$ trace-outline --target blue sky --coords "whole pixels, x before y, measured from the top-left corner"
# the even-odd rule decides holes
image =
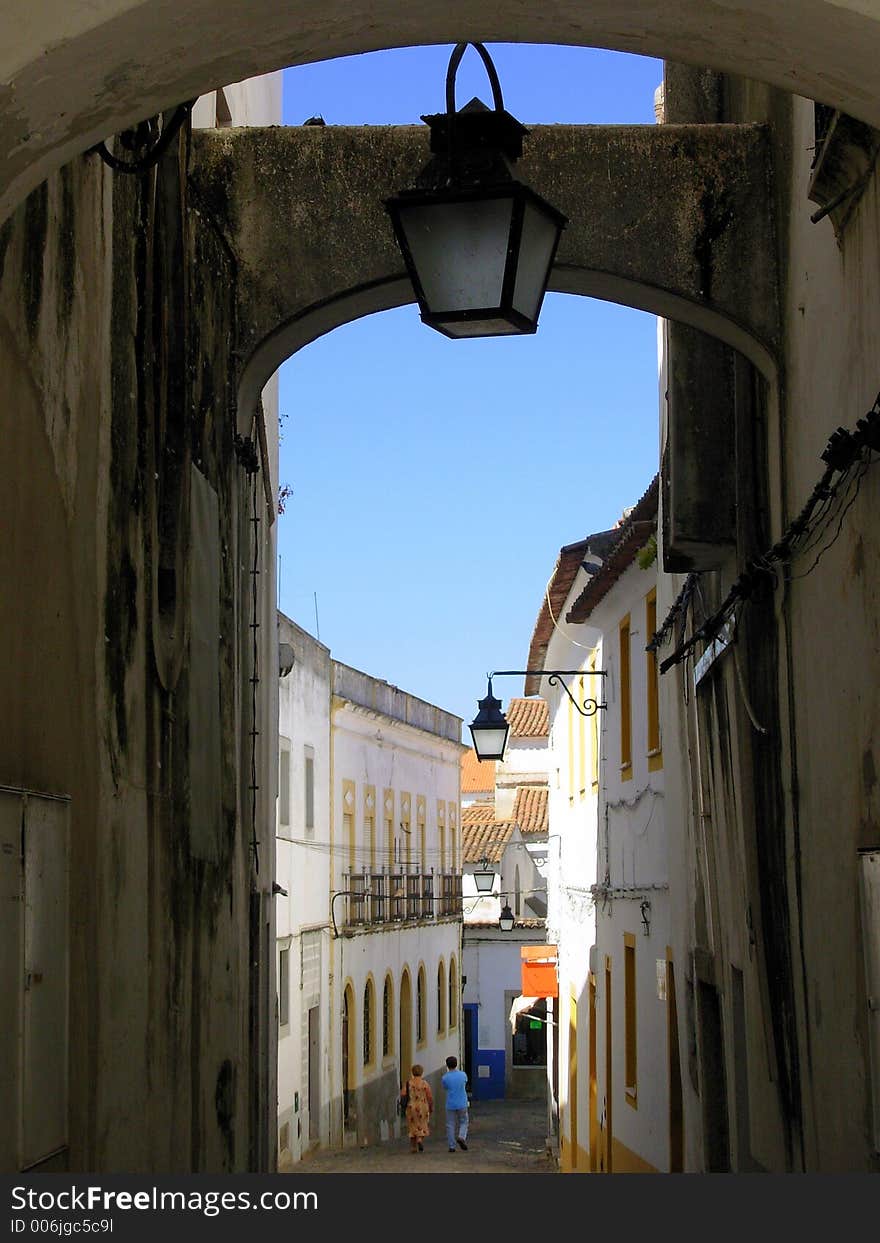
[[[421,324],[415,304],[353,322],[310,344],[285,363],[280,372],[281,483],[293,489],[278,523],[280,609],[329,647],[334,657],[463,717],[464,738],[491,669],[525,669],[533,627],[560,547],[613,524],[642,494],[659,466],[656,322],[653,316],[596,300],[549,294],[534,337],[452,341]],[[598,49],[489,44],[507,107],[523,124],[654,124],[653,95],[662,75],[662,62]],[[285,71],[284,122],[295,125],[318,113],[330,124],[420,124],[420,115],[443,111],[450,45],[363,54]],[[469,48],[457,74],[456,106],[477,95],[491,106],[491,91],[478,55]],[[522,679],[505,678],[493,686],[502,701],[523,693]],[[485,540],[487,510],[497,514],[498,540]]]

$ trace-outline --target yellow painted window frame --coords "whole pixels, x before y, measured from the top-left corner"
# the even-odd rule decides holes
[[[458,998],[458,977],[456,961],[454,954],[450,956],[448,976],[448,991],[449,995],[448,1012],[448,1026],[450,1031],[458,1028],[457,1020],[459,1003]]]
[[[438,798],[436,806],[437,822],[439,848],[440,868],[441,872],[445,870],[446,830],[446,805],[444,800]]]
[[[387,856],[387,863],[390,868],[394,866],[394,834],[395,812],[395,790],[386,787],[383,791],[383,816],[385,828],[385,849]]]
[[[597,710],[590,718],[591,738],[591,786],[593,790],[597,790],[599,783],[599,714]],[[598,703],[601,697],[597,683],[599,679],[596,674],[598,654],[594,649],[589,660],[589,669],[592,675],[590,693],[592,698]]]
[[[376,817],[376,793],[374,785],[364,785],[363,790],[363,800],[364,838],[369,850],[369,865],[371,873],[376,870],[376,833],[375,829]]]
[[[578,712],[578,740],[579,754],[578,758],[579,778],[578,784],[580,801],[586,798],[587,778],[586,745],[587,727],[587,718]],[[586,699],[585,674],[581,673],[577,678],[579,703],[583,705]]]
[[[630,1107],[637,1108],[638,1100],[637,1015],[636,970],[636,939],[633,933],[624,932],[624,1023],[625,1027],[624,1050],[624,1078],[625,1098]]]
[[[423,873],[428,872],[427,843],[426,802],[424,796],[418,795],[416,799],[416,820],[419,845],[420,866]]]
[[[349,779],[342,779],[342,815],[343,831],[348,857],[349,871],[353,873],[356,869],[356,783]]]
[[[569,805],[573,805],[575,800],[576,779],[575,774],[575,709],[573,704],[569,698],[567,704],[567,731],[568,753],[568,773],[567,780]]]
[[[631,625],[630,616],[626,615],[619,624],[620,699],[620,770],[622,779],[627,780],[632,778],[632,693],[631,670]]]
[[[447,820],[448,826],[451,857],[451,870],[455,871],[459,865],[459,861],[457,853],[459,845],[457,837],[457,825],[456,806],[453,802],[449,802]]]
[[[661,769],[663,764],[659,714],[659,668],[656,650],[646,651],[646,703],[647,725],[647,753],[649,772]],[[648,593],[646,600],[646,633],[649,637],[657,631],[657,616],[656,587]]]
[[[405,854],[405,861],[408,867],[411,863],[412,851],[411,831],[412,827],[412,802],[411,795],[406,791],[401,791],[401,810],[400,817],[401,829],[404,836]]]

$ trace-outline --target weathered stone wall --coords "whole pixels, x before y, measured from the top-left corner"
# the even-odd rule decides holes
[[[876,601],[880,552],[874,520],[880,482],[869,465],[850,504],[805,553],[756,583],[741,612],[738,640],[694,692],[692,663],[671,669],[661,680],[664,719],[681,761],[669,775],[670,823],[682,825],[672,867],[677,904],[676,954],[685,967],[681,1047],[693,1051],[684,1070],[690,1166],[717,1159],[733,1168],[860,1170],[877,1168],[872,1152],[863,939],[859,913],[858,851],[880,844],[876,781],[876,686],[880,672]],[[763,385],[741,356],[729,359],[733,398],[718,403],[708,370],[700,391],[701,347],[671,327],[668,374],[670,444],[692,442],[688,467],[691,504],[724,500],[733,481],[734,517],[711,557],[692,566],[703,570],[693,623],[711,614],[752,558],[769,549],[797,515],[826,467],[820,456],[836,427],[853,429],[880,389],[876,347],[880,327],[873,281],[880,255],[875,172],[839,237],[829,218],[813,224],[808,194],[814,146],[813,106],[743,79],[707,77],[677,69],[667,78],[667,107],[674,120],[703,120],[713,98],[727,120],[765,124],[770,137],[776,261],[780,275],[782,336],[778,393]],[[731,476],[718,492],[718,444],[731,443]],[[707,1072],[722,1058],[723,1108]],[[664,606],[670,606],[684,580],[666,579]],[[709,1011],[716,1001],[722,1018],[719,1032]],[[689,392],[680,375],[698,379]]]
[[[524,179],[568,217],[548,287],[553,290],[603,298],[679,318],[740,348],[768,375],[774,375],[779,323],[773,234],[768,199],[767,137],[761,126],[558,126],[534,126],[526,139],[520,167]],[[198,133],[193,140],[193,181],[200,200],[219,222],[240,262],[238,347],[243,366],[239,405],[244,416],[267,378],[285,358],[317,336],[356,317],[414,300],[382,201],[410,184],[428,157],[426,127],[325,127],[231,129]]]
[[[0,784],[70,795],[70,1151],[56,1160],[74,1170],[240,1170],[252,1167],[255,1139],[245,1102],[253,1096],[248,913],[252,883],[250,753],[238,740],[248,731],[250,650],[240,640],[249,618],[253,490],[257,488],[262,564],[274,565],[261,476],[245,474],[234,452],[235,394],[229,363],[234,327],[234,262],[222,240],[187,203],[183,141],[166,155],[159,170],[140,177],[113,175],[96,155],[79,158],[34,191],[0,231],[0,368],[4,479],[0,494],[0,699],[4,724]],[[0,1111],[0,1166],[17,1169],[15,1078]],[[278,674],[274,625],[261,629],[259,654],[269,699]],[[16,1003],[0,1019],[1,1054],[17,1065]],[[211,756],[193,730],[208,709],[219,721]],[[264,853],[256,886],[271,887],[273,829],[262,834]],[[260,752],[258,821],[274,790]],[[203,771],[217,772],[216,799],[193,795]],[[215,567],[204,596],[195,596],[196,560]],[[209,519],[196,528],[193,490],[206,502]],[[194,547],[193,531],[206,536],[209,547]]]

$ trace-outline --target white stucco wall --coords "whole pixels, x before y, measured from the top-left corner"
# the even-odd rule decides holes
[[[325,984],[328,966],[330,867],[330,651],[282,614],[278,615],[279,641],[293,647],[294,663],[290,673],[279,680],[279,756],[285,752],[287,761],[279,760],[279,796],[276,809],[276,881],[287,894],[276,894],[276,970],[280,970],[283,950],[288,952],[289,992],[289,1022],[279,1026],[278,1057],[278,1117],[280,1150],[283,1129],[287,1126],[289,1158],[280,1151],[280,1163],[299,1160],[310,1139],[326,1144],[329,1138],[329,1060],[325,1042],[329,1026],[329,994]],[[320,1116],[312,1120],[309,1109],[309,1007],[318,1006],[322,1040],[319,1084]],[[313,825],[306,824],[305,772],[307,755],[313,766]],[[286,796],[280,785],[286,780]]]
[[[645,598],[656,583],[656,567],[644,571],[635,562],[621,576],[583,625],[566,625],[553,632],[546,660],[547,667],[588,668],[592,648],[597,668],[606,670],[606,677],[586,682],[585,691],[608,705],[594,718],[581,718],[561,692],[549,698],[551,722],[548,941],[559,944],[559,1090],[563,1167],[583,1170],[589,1163],[589,1095],[587,1089],[590,947],[595,944],[598,1113],[601,1124],[605,1102],[605,958],[611,961],[613,1065],[612,1133],[620,1158],[620,1144],[635,1154],[634,1162],[667,1169],[666,1011],[657,997],[657,959],[665,959],[669,925],[662,769],[649,772],[646,713]],[[638,1076],[637,1109],[627,1103],[624,1091],[624,932],[635,936]],[[625,776],[620,769],[620,689],[619,622],[630,614],[630,700],[632,707],[632,767]],[[634,891],[597,902],[590,889],[605,878],[606,847],[610,847],[610,884]],[[576,1051],[570,1047],[572,1038],[577,1042],[577,1108],[576,1143],[570,1107],[575,1084],[568,1071]],[[562,616],[582,591],[586,578],[580,571],[572,586]],[[650,900],[649,935],[645,937],[639,902]]]
[[[199,97],[192,111],[192,125],[197,128],[212,128],[217,125],[246,126],[258,126],[280,124],[282,117],[282,97],[283,71],[277,71],[228,85]]]
[[[612,964],[613,1134],[616,1166],[623,1162],[643,1162],[658,1170],[669,1170],[668,1137],[667,1004],[658,995],[658,959],[664,964],[670,936],[667,850],[663,767],[649,769],[647,723],[646,597],[656,584],[656,565],[645,571],[635,562],[630,565],[589,618],[602,631],[601,666],[607,670],[605,719],[600,764],[598,882],[608,881],[611,889],[596,900],[596,943],[598,947],[597,1015],[600,1117],[609,1088],[605,1080],[605,961]],[[635,958],[637,1093],[628,1099],[624,1086],[625,1030],[624,947],[626,933],[633,938]],[[624,777],[620,763],[620,677],[619,624],[626,615],[630,617],[630,662],[632,741],[632,775]],[[648,934],[642,917],[641,902],[647,902]],[[587,1127],[587,1109],[579,1109]]]

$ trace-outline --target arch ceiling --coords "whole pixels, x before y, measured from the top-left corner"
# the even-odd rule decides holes
[[[560,43],[605,47],[743,74],[837,107],[880,128],[880,94],[876,87],[876,67],[880,61],[880,9],[875,0],[514,0],[360,0],[325,0],[319,6],[305,0],[106,0],[31,0],[2,7],[0,38],[0,219],[49,173],[102,138],[164,108],[222,85],[291,65],[383,48],[459,41]]]

